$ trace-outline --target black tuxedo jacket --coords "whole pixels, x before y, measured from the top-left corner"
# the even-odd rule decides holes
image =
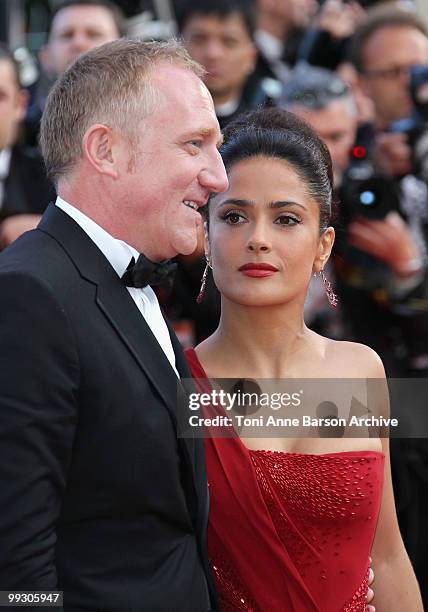
[[[177,439],[178,380],[163,352],[120,279],[101,252],[76,223],[53,204],[47,210],[38,229],[24,235],[0,255],[0,589],[64,589],[64,609],[70,612],[96,611],[135,612],[200,612],[216,608],[206,554],[207,491],[202,440]],[[172,334],[178,369],[182,376],[189,376],[178,342]]]
[[[0,208],[0,221],[5,218],[12,215],[26,213],[42,214],[50,201],[55,197],[55,191],[53,185],[47,178],[43,160],[37,151],[16,146],[12,148],[9,172],[4,184],[4,196],[2,204]]]

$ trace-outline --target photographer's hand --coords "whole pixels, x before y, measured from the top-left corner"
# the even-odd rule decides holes
[[[366,16],[366,12],[358,2],[344,2],[341,0],[328,0],[323,4],[315,21],[316,26],[320,29],[329,32],[333,38],[347,38],[351,36],[359,24]]]
[[[392,211],[382,220],[368,220],[360,217],[349,224],[349,240],[350,244],[361,250],[366,252],[389,265],[397,276],[401,278],[408,278],[421,271],[422,265],[419,253],[407,225],[397,212]]]
[[[407,142],[407,138],[406,134],[400,133],[382,133],[377,136],[373,156],[375,164],[381,169],[392,176],[403,176],[412,173],[411,153],[411,149]]]

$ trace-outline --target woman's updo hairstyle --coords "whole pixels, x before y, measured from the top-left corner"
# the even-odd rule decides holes
[[[332,208],[333,174],[331,156],[325,144],[311,127],[295,115],[285,110],[277,108],[260,108],[242,115],[228,125],[224,132],[224,143],[220,150],[221,156],[228,172],[235,163],[257,156],[263,156],[269,158],[283,159],[289,163],[304,183],[310,196],[318,202],[320,207],[320,230],[324,230],[329,226]]]

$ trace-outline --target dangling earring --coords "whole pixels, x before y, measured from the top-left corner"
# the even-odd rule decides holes
[[[336,294],[334,293],[331,282],[328,280],[325,274],[323,269],[321,269],[320,274],[324,284],[324,286],[328,301],[331,307],[336,308],[336,307],[338,303],[338,298]]]
[[[196,304],[200,304],[203,298],[206,286],[207,279],[209,271],[211,267],[210,263],[208,258],[206,258],[206,264],[202,277],[200,290],[196,299]]]

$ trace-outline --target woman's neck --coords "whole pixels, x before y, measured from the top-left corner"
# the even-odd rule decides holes
[[[232,377],[249,376],[271,378],[279,378],[291,375],[302,358],[302,354],[314,335],[305,325],[302,314],[304,304],[294,304],[266,307],[250,307],[229,302],[223,298],[222,303],[222,313],[219,325],[215,333],[197,347],[197,353],[208,374],[215,377]]]

